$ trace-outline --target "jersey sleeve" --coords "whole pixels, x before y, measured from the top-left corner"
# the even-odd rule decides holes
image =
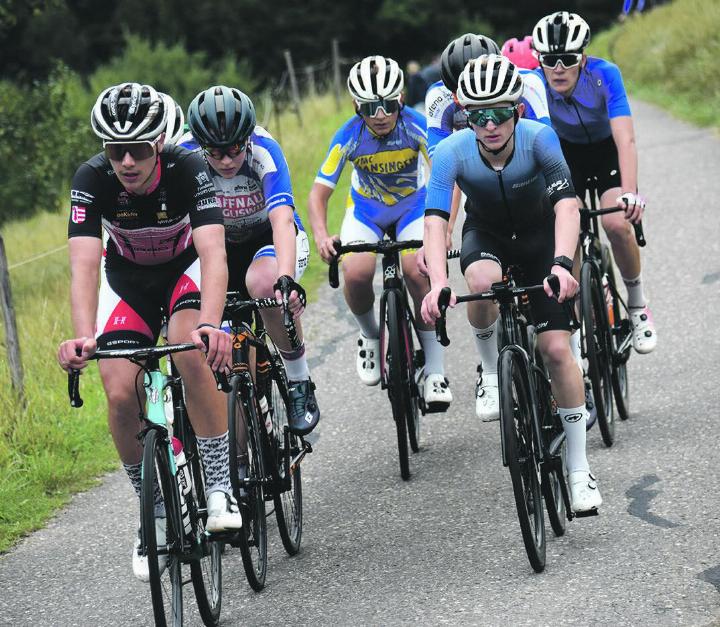
[[[457,175],[457,160],[455,152],[449,142],[442,142],[435,151],[427,190],[425,215],[439,215],[449,220],[449,218],[454,187]]]
[[[315,182],[320,183],[334,189],[339,179],[352,147],[353,141],[351,129],[353,120],[351,120],[338,130],[332,140],[327,154],[315,178]]]
[[[621,116],[630,116],[631,112],[621,74],[619,68],[614,64],[606,62],[601,67],[606,94],[606,98],[608,115],[610,119]]]
[[[180,183],[179,187],[183,192],[178,196],[184,201],[180,211],[188,213],[192,229],[209,224],[224,224],[222,210],[217,199],[215,187],[207,164],[202,156],[195,151],[178,158],[176,166],[172,169],[173,175]]]
[[[427,123],[428,147],[429,158],[433,157],[437,144],[443,139],[452,133],[452,116],[449,112],[453,103],[452,94],[442,83],[436,83],[427,90],[425,102],[425,111]]]
[[[295,207],[288,164],[280,146],[276,140],[265,131],[253,142],[252,167],[261,181],[266,208],[269,212],[277,206],[286,205]]]
[[[567,198],[575,198],[576,194],[574,188],[570,171],[563,155],[559,139],[555,131],[548,126],[540,130],[535,137],[533,147],[536,160],[540,163],[546,186],[546,196],[551,206],[555,205],[558,201]]]
[[[102,238],[102,215],[101,196],[102,182],[96,170],[90,167],[87,163],[83,163],[76,172],[72,180],[70,196],[71,208],[68,224],[68,238],[79,236],[88,236]]]
[[[545,86],[541,78],[534,71],[526,71],[521,73],[524,85],[522,101],[525,105],[524,118],[535,120],[551,127],[551,123]]]

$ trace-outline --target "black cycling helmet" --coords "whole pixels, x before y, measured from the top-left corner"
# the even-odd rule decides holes
[[[187,121],[191,132],[201,146],[224,147],[244,142],[252,133],[256,125],[256,115],[254,107],[249,97],[238,89],[220,85],[209,88],[195,96],[188,109]]]
[[[446,47],[441,56],[441,77],[445,86],[452,92],[456,92],[459,77],[468,61],[483,55],[492,54],[501,54],[500,48],[495,41],[482,35],[467,33],[454,40]]]

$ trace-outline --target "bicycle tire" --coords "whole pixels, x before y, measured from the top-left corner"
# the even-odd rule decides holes
[[[265,469],[263,445],[259,429],[265,429],[264,424],[259,422],[254,398],[245,398],[240,375],[234,375],[231,380],[231,391],[228,395],[228,416],[229,450],[234,453],[229,455],[231,483],[234,495],[241,508],[243,520],[243,528],[239,535],[239,544],[244,570],[249,584],[253,590],[258,591],[264,589],[267,571],[267,528],[265,504]],[[241,428],[246,434],[245,445],[247,452],[247,470],[244,485],[240,484],[237,458],[238,438]]]
[[[150,429],[145,435],[142,468],[141,509],[141,535],[148,561],[150,587],[155,624],[160,627],[170,626],[179,627],[183,624],[182,569],[181,557],[183,538],[183,526],[180,512],[178,487],[176,479],[170,472],[169,456],[169,445],[166,437],[161,437],[156,429]],[[165,507],[166,529],[166,548],[162,548],[158,545],[156,531],[155,492],[156,481],[162,493]],[[166,553],[167,565],[164,571],[160,572],[159,556]]]
[[[420,430],[420,416],[418,392],[415,367],[415,353],[412,330],[413,326],[407,315],[402,315],[399,321],[399,327],[403,333],[404,360],[406,367],[404,387],[405,391],[405,412],[408,436],[411,450],[415,453],[419,452]]]
[[[294,469],[286,469],[284,433],[288,424],[288,407],[289,401],[288,386],[283,364],[278,354],[273,350],[271,354],[271,375],[268,382],[270,389],[267,397],[273,427],[270,446],[275,463],[272,470],[274,483],[273,496],[276,519],[283,546],[288,554],[292,556],[299,552],[302,538],[303,512],[302,505],[302,480],[301,469],[299,465]],[[290,460],[301,451],[301,444],[298,436],[289,432],[288,427],[289,456]],[[288,489],[284,489],[287,471],[291,473]]]
[[[631,332],[631,324],[628,311],[619,298],[613,269],[611,265],[605,270],[610,290],[612,318],[613,355],[611,377],[616,409],[621,420],[628,420],[630,413],[630,388],[627,364],[631,350],[630,344],[622,353],[618,352],[624,340]]]
[[[604,444],[609,448],[613,445],[615,433],[613,397],[611,377],[611,369],[613,351],[611,334],[608,324],[604,290],[595,266],[589,261],[582,264],[580,285],[581,297],[581,319],[584,331],[586,354],[588,362],[588,374],[591,384],[597,415],[597,420]]]
[[[500,417],[506,461],[510,472],[519,524],[527,556],[533,569],[537,572],[541,572],[545,569],[546,549],[542,494],[535,439],[532,423],[534,416],[527,371],[519,363],[519,359],[512,350],[505,350],[500,357]]]
[[[386,295],[386,301],[385,305],[387,332],[387,344],[386,357],[388,377],[387,386],[396,428],[400,469],[402,480],[408,480],[410,476],[407,425],[403,379],[403,358],[404,350],[402,346],[401,331],[399,324],[399,316],[398,295],[394,290],[389,290]]]

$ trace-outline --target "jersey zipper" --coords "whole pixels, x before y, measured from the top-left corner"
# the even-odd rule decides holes
[[[592,142],[590,135],[582,119],[579,111],[574,101],[571,96],[569,100],[572,105],[577,115],[579,121],[586,135],[589,144],[593,143]]]

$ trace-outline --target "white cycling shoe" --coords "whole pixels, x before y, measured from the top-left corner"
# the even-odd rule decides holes
[[[431,373],[426,376],[423,383],[423,395],[426,406],[432,411],[445,411],[449,406],[453,400],[449,385],[449,381],[444,375],[436,373]]]
[[[207,508],[208,516],[206,526],[206,530],[210,532],[221,532],[227,530],[236,530],[242,528],[242,518],[235,498],[228,494],[222,491],[215,491],[210,494],[207,499]]]
[[[484,422],[489,422],[499,420],[499,405],[498,374],[481,374],[476,383],[476,414],[479,419]]]
[[[574,471],[568,475],[568,482],[570,494],[571,509],[576,513],[581,513],[593,511],[598,509],[602,503],[602,498],[596,483],[595,477],[588,471]]]
[[[148,557],[140,554],[141,546],[140,532],[138,530],[138,534],[133,545],[132,560],[133,573],[137,579],[143,582],[149,582],[149,572]],[[166,544],[166,518],[155,518],[156,536],[156,543],[158,547]],[[167,555],[158,555],[158,561],[159,569],[161,576],[167,566]]]
[[[374,386],[378,384],[380,380],[380,342],[378,338],[367,338],[360,333],[357,341],[358,347],[356,362],[356,369],[359,377],[364,384],[370,386]]]
[[[653,351],[657,343],[657,336],[653,319],[652,314],[647,305],[642,308],[630,308],[630,318],[633,329],[632,340],[635,351],[641,354],[645,354]]]

